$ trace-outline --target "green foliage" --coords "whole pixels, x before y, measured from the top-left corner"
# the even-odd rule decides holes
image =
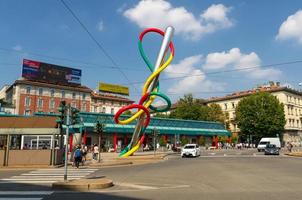
[[[186,95],[177,102],[177,106],[176,108],[170,115],[171,118],[176,118],[190,120],[197,120],[199,119],[200,109],[200,105],[194,99],[192,95],[193,94],[190,94]]]
[[[224,122],[224,115],[221,108],[218,104],[213,104],[209,105],[209,106],[205,105],[205,101],[201,99],[194,99],[192,95],[193,94],[190,94],[186,95],[177,102],[177,106],[176,108],[170,115],[171,118],[175,118],[189,120],[194,120],[213,121]]]
[[[188,138],[184,136],[182,136],[180,140],[182,146],[188,144],[189,142]]]
[[[237,143],[238,141],[238,137],[236,136],[232,136],[231,139],[232,143]]]
[[[280,103],[276,97],[268,93],[263,92],[259,92],[248,97],[242,99],[238,104],[236,111],[236,121],[241,131],[241,135],[252,135],[253,137],[260,138],[265,136],[270,137],[275,137],[278,133],[280,136],[283,131],[285,123],[284,107],[282,103]]]
[[[228,138],[226,137],[228,136],[218,136],[218,142],[221,142],[226,143]]]
[[[159,141],[159,145],[162,146],[166,146],[167,143],[165,139],[163,138],[165,137],[160,137]]]
[[[121,114],[123,115],[131,115],[132,114],[130,110],[126,110],[126,111]]]
[[[201,135],[198,141],[198,145],[203,146],[205,146],[205,138],[202,136]]]

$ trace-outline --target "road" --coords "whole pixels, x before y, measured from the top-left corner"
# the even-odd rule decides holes
[[[88,177],[106,176],[114,181],[115,186],[104,190],[87,193],[83,192],[53,191],[46,185],[34,186],[36,185],[22,183],[9,185],[5,184],[0,184],[0,199],[18,198],[28,198],[36,200],[41,199],[117,199],[125,200],[130,199],[171,199],[175,200],[182,199],[209,199],[213,200],[220,199],[233,200],[242,199],[246,200],[253,199],[302,199],[302,175],[301,170],[302,158],[282,156],[263,156],[262,154],[252,150],[228,150],[226,151],[205,151],[201,157],[195,158],[181,158],[177,155],[168,156],[165,161],[154,164],[121,167],[105,168],[89,173]],[[5,176],[20,176],[23,172],[14,171]],[[28,194],[20,192],[16,194],[16,190],[28,191]],[[2,171],[0,171],[0,179],[3,175]],[[12,190],[9,194],[8,190]]]

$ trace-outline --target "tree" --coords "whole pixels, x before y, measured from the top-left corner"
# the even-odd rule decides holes
[[[264,92],[260,92],[247,97],[242,99],[238,104],[236,108],[236,121],[241,131],[241,135],[249,136],[250,135],[259,139],[262,137],[275,137],[283,132],[285,123],[286,123],[284,112],[284,105],[274,96],[269,93]]]
[[[224,121],[224,114],[221,108],[218,104],[213,103],[208,106],[209,107],[208,112],[208,117],[207,121],[215,121],[219,122],[224,123],[225,119]]]
[[[214,121],[223,122],[224,120],[224,115],[221,108],[218,104],[212,104],[208,106],[206,105],[204,100],[202,99],[194,99],[192,95],[193,94],[189,94],[187,95],[186,95],[177,102],[177,106],[175,110],[170,114],[170,118],[175,118],[189,120],[197,120],[210,121]]]
[[[192,94],[187,94],[189,95],[184,95],[184,97],[180,99],[177,103],[177,107],[176,108],[170,115],[171,118],[185,119],[188,120],[197,120],[199,119],[200,111],[200,106],[199,102],[195,101]]]

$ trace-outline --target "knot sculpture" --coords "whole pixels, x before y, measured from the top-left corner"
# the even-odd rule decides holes
[[[135,120],[137,121],[130,143],[120,152],[120,157],[127,157],[137,151],[143,142],[145,137],[145,132],[150,122],[150,113],[149,109],[155,112],[164,112],[170,109],[171,105],[170,99],[164,94],[160,92],[160,87],[158,78],[161,72],[172,62],[174,55],[174,47],[172,41],[173,34],[174,32],[174,28],[170,26],[166,28],[165,32],[159,29],[155,28],[149,28],[140,33],[138,45],[139,51],[144,61],[151,72],[151,75],[147,79],[144,85],[141,98],[138,104],[134,104],[122,107],[119,111],[115,114],[114,119],[117,124],[125,125],[130,123]],[[155,65],[152,64],[146,55],[143,48],[142,43],[143,39],[146,34],[152,32],[157,33],[163,36],[161,47],[159,52],[157,58]],[[156,97],[160,97],[166,101],[166,107],[160,109],[151,105]],[[137,109],[136,113],[127,119],[123,120],[119,120],[119,116],[126,111],[132,109]],[[169,55],[166,60],[166,55],[169,49]]]

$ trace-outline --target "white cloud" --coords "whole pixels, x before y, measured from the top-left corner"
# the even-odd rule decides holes
[[[217,27],[226,28],[232,26],[233,24],[227,16],[231,9],[230,7],[226,7],[222,4],[213,4],[205,11],[201,15],[201,19],[202,19],[206,22],[213,22],[217,24]]]
[[[302,44],[302,10],[298,10],[295,14],[289,16],[286,21],[284,21],[281,25],[279,29],[278,35],[276,37],[277,40],[284,40],[291,39],[298,40],[298,42]]]
[[[274,79],[280,76],[281,75],[281,71],[277,69],[271,68],[266,68],[264,69],[260,67],[261,63],[261,60],[258,55],[254,52],[247,54],[242,53],[239,48],[233,48],[228,51],[219,52],[211,53],[206,56],[205,63],[203,67],[203,69],[208,70],[214,70],[227,68],[238,69],[240,73],[244,73],[247,77],[255,79],[267,78],[268,79]],[[251,67],[251,69],[247,70],[243,68],[249,68]]]
[[[124,11],[123,13],[125,17],[136,23],[139,27],[143,28],[150,27],[157,27],[163,29],[168,26],[174,26],[176,34],[181,34],[184,38],[192,40],[196,40],[200,39],[203,35],[214,32],[220,29],[226,28],[232,26],[233,24],[227,15],[231,9],[222,5],[224,4],[213,5],[203,12],[199,17],[195,17],[193,13],[190,12],[183,7],[173,7],[169,2],[161,0],[143,0],[133,7]]]
[[[14,50],[17,51],[22,51],[23,49],[21,45],[17,45],[11,48]]]
[[[217,91],[223,89],[222,84],[218,83],[214,83],[209,80],[206,79],[206,77],[200,68],[203,59],[202,55],[195,55],[197,56],[193,56],[185,58],[177,63],[178,64],[173,64],[166,69],[165,71],[166,76],[174,78],[179,78],[169,87],[168,92],[172,93],[176,93],[180,96],[183,94],[198,92],[203,91],[209,91],[213,90]]]
[[[97,24],[97,28],[99,31],[103,31],[104,29],[104,24],[102,20],[98,22],[100,23]]]

